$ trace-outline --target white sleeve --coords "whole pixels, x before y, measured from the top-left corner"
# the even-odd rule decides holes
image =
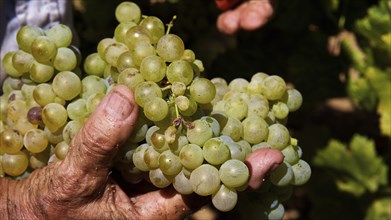
[[[73,24],[72,5],[72,0],[7,0],[5,1],[1,1],[1,9],[0,13],[2,17],[0,26],[1,28],[0,33],[2,33],[0,36],[1,49],[0,54],[1,59],[8,51],[19,50],[16,41],[16,36],[17,32],[22,26],[29,25],[38,26],[45,29],[48,28],[57,23],[67,24],[74,32]],[[6,75],[6,74],[1,66],[0,78],[0,82],[2,82]],[[76,37],[74,41],[78,41]]]

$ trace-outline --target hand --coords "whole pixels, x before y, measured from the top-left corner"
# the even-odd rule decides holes
[[[265,25],[273,13],[272,0],[250,0],[242,3],[237,7],[233,9],[224,12],[218,17],[217,24],[218,29],[222,32],[228,34],[233,34],[242,29],[248,31],[255,30]],[[230,0],[225,0],[227,1],[238,2]],[[220,8],[225,9],[220,6],[218,5]]]
[[[42,169],[36,170],[25,180],[17,181],[0,178],[0,219],[112,219],[180,219],[208,203],[208,198],[195,195],[183,196],[175,192],[172,188],[160,189],[141,194],[133,194],[137,190],[136,186],[130,185],[121,189],[119,185],[114,179],[109,169],[110,164],[118,149],[119,144],[124,141],[131,132],[136,122],[138,114],[138,109],[133,96],[129,89],[124,86],[117,86],[104,99],[93,114],[72,141],[70,150],[65,160],[52,163]],[[249,188],[258,188],[261,184],[264,177],[282,162],[283,156],[279,151],[270,149],[262,149],[253,153],[247,158],[246,163],[250,168],[251,176],[249,182]],[[124,190],[129,187],[130,191]]]

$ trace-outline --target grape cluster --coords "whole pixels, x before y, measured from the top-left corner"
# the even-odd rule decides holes
[[[301,159],[301,148],[285,126],[289,112],[297,111],[303,102],[299,91],[288,87],[280,76],[256,73],[250,81],[238,78],[228,83],[222,78],[207,79],[202,76],[204,69],[201,61],[197,59],[193,51],[186,48],[181,38],[170,32],[173,20],[166,26],[158,17],[142,15],[140,8],[134,2],[123,2],[116,7],[115,15],[119,23],[116,27],[112,38],[104,38],[97,44],[96,52],[88,55],[81,64],[81,54],[72,44],[72,34],[67,26],[59,24],[45,30],[31,26],[22,27],[16,36],[20,50],[8,52],[1,63],[10,76],[3,83],[3,93],[1,97],[0,150],[0,174],[15,177],[27,176],[29,172],[51,162],[65,159],[70,142],[92,112],[111,88],[117,85],[124,85],[134,92],[136,102],[141,108],[140,115],[133,132],[121,147],[112,168],[118,170],[126,181],[132,184],[145,180],[160,188],[172,186],[183,195],[195,193],[202,196],[211,196],[213,205],[220,211],[231,211],[238,203],[238,192],[245,191],[249,177],[249,170],[244,161],[248,154],[260,148],[271,148],[280,150],[285,156],[284,163],[274,171],[259,191],[250,194],[263,195],[257,199],[269,217],[277,217],[284,211],[281,202],[288,198],[293,185],[302,185],[309,179],[311,171],[309,165]]]

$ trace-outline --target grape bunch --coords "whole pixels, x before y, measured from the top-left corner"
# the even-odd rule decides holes
[[[161,189],[172,185],[178,193],[185,195],[195,193],[201,196],[211,196],[213,205],[220,211],[231,211],[241,200],[261,205],[264,214],[271,218],[282,218],[284,209],[281,203],[289,197],[293,185],[302,185],[309,179],[311,172],[309,165],[301,158],[302,152],[297,140],[291,137],[286,125],[288,114],[299,109],[302,103],[302,96],[296,89],[287,87],[285,81],[280,76],[257,73],[249,80],[238,78],[228,83],[222,78],[208,79],[202,76],[204,69],[201,60],[197,59],[193,51],[186,48],[181,38],[169,32],[176,17],[166,26],[158,17],[143,15],[137,4],[125,1],[117,6],[115,16],[119,23],[111,38],[102,39],[98,44],[95,52],[82,59],[79,50],[72,44],[72,32],[66,25],[58,24],[46,30],[31,26],[23,26],[17,34],[19,50],[7,52],[1,63],[9,76],[2,84],[0,136],[0,175],[23,179],[33,170],[66,157],[72,139],[105,95],[116,85],[124,85],[134,92],[135,99],[141,110],[135,127],[127,140],[120,148],[113,166],[130,185],[146,180]],[[260,148],[271,148],[280,150],[285,157],[283,164],[276,169],[257,192],[245,193],[250,173],[244,161],[248,154]],[[239,199],[238,192],[243,192],[243,199]]]

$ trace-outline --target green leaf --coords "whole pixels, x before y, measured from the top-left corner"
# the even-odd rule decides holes
[[[372,192],[376,192],[380,186],[387,184],[387,175],[388,169],[381,157],[376,155],[375,147],[373,141],[359,135],[355,135],[350,142],[349,147],[337,140],[331,140],[326,148],[318,152],[318,153],[314,159],[314,164],[328,170],[336,176],[336,184],[339,190],[351,193],[356,196],[360,196],[367,191]]]
[[[391,68],[386,71],[382,71],[374,67],[369,67],[365,73],[365,75],[368,79],[371,85],[375,90],[377,94],[379,101],[377,108],[377,112],[379,113],[380,117],[380,129],[383,135],[391,136],[391,78]]]
[[[373,219],[380,220],[387,220],[391,219],[391,198],[384,198],[376,200],[375,200],[368,209],[367,212],[365,219],[368,220],[375,220]]]

